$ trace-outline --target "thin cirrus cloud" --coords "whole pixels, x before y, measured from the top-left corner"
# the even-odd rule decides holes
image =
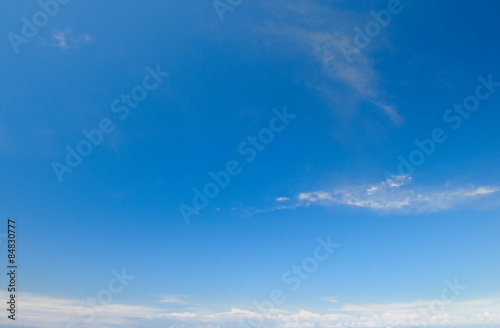
[[[276,17],[256,29],[276,42],[288,42],[293,45],[286,50],[299,52],[308,56],[318,65],[320,75],[330,81],[342,82],[354,89],[361,98],[369,102],[378,108],[397,125],[402,124],[404,120],[397,111],[395,107],[386,101],[379,80],[379,72],[375,71],[373,61],[370,57],[367,49],[360,51],[348,63],[340,46],[344,43],[351,43],[354,35],[353,27],[365,25],[368,18],[358,13],[341,11],[333,8],[315,4],[296,1],[292,1],[282,5],[270,2],[261,5],[274,12]],[[335,91],[327,84],[313,82],[316,89],[331,98],[335,98]],[[374,43],[384,44],[388,42],[382,36],[378,36]]]
[[[286,206],[279,206],[280,209],[287,208],[294,208],[313,205],[328,206],[341,205],[357,207],[389,212],[435,212],[452,208],[467,201],[471,201],[497,193],[500,189],[499,187],[483,186],[476,187],[472,186],[456,188],[411,188],[412,177],[406,176],[400,176],[391,176],[386,180],[374,185],[365,185],[351,186],[324,191],[301,192],[296,198],[294,204]]]
[[[336,298],[330,297],[324,297],[326,298],[321,298],[321,300],[332,303],[339,303],[339,302]]]
[[[258,312],[252,308],[246,309],[234,307],[227,311],[215,311],[204,309],[193,311],[175,311],[145,306],[114,304],[92,308],[95,317],[81,315],[78,313],[88,313],[90,308],[83,310],[79,301],[46,297],[30,294],[23,294],[23,319],[15,324],[26,327],[49,327],[53,328],[82,327],[95,327],[99,326],[112,327],[191,327],[224,328],[246,326],[245,323],[250,322],[258,323],[258,327],[275,327],[279,328],[302,327],[420,327],[428,326],[453,327],[475,327],[487,324],[494,326],[500,325],[500,299],[482,299],[459,301],[446,304],[438,312],[429,310],[435,300],[418,300],[406,303],[380,304],[346,304],[337,309],[322,313],[312,312],[305,309],[290,311],[277,309],[264,313]],[[7,324],[7,319],[4,315],[0,320],[0,324]],[[4,298],[8,296],[6,292],[0,292],[0,297]]]
[[[165,303],[183,305],[198,305],[193,303],[192,303],[182,300],[182,298],[176,295],[164,295],[159,302],[161,303]]]

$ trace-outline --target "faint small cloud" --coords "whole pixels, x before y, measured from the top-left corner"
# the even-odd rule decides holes
[[[178,304],[181,305],[196,305],[198,304],[191,303],[183,300],[182,297],[181,297],[177,295],[165,295],[161,297],[160,303]]]
[[[52,44],[55,46],[65,50],[66,49],[75,47],[78,45],[91,43],[94,39],[88,34],[76,35],[71,28],[67,28],[61,31],[52,29],[52,37],[56,42],[56,44]]]
[[[289,201],[290,199],[286,197],[280,197],[275,199],[277,200],[275,201],[282,202]]]
[[[340,302],[335,298],[331,297],[323,297],[325,298],[321,298],[321,300],[326,301],[331,303],[335,303],[336,304]]]
[[[161,300],[160,299],[160,303],[167,303],[184,304],[188,304],[190,303],[181,300],[177,298],[165,298]]]

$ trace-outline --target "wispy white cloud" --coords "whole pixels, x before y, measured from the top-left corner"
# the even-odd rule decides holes
[[[196,304],[185,301],[180,297],[177,295],[164,295],[159,302],[162,303],[176,304],[183,305],[196,305]]]
[[[16,321],[16,325],[28,327],[49,327],[53,328],[82,327],[184,327],[194,327],[221,328],[238,327],[249,319],[257,323],[259,327],[290,328],[295,327],[422,327],[427,325],[447,327],[474,327],[485,324],[500,325],[500,299],[481,299],[451,303],[438,313],[433,314],[429,307],[433,301],[429,300],[419,300],[407,303],[357,305],[348,303],[336,310],[325,313],[320,313],[304,309],[289,311],[277,309],[263,314],[251,308],[246,309],[235,307],[225,312],[218,312],[201,309],[194,311],[172,311],[153,307],[116,304],[94,308],[95,318],[88,322],[89,316],[79,315],[85,313],[77,300],[57,299],[29,294],[19,294],[19,299],[22,299],[22,320]],[[1,316],[0,325],[8,325],[7,316]],[[0,292],[0,297],[7,299],[6,292]]]
[[[321,300],[326,301],[332,303],[339,303],[339,302],[336,298],[332,297],[324,297],[326,298],[321,298]]]
[[[190,303],[181,300],[177,298],[174,298],[169,297],[165,298],[164,297],[161,301],[160,299],[160,303],[169,303],[184,304],[188,304]]]
[[[56,46],[62,49],[66,49],[74,47],[81,44],[87,44],[92,42],[93,40],[91,36],[87,34],[78,35],[74,34],[71,28],[67,28],[61,31],[53,29],[52,32],[52,37],[56,42],[55,46]]]
[[[374,64],[367,50],[357,53],[351,62],[347,62],[340,45],[347,42],[351,43],[354,35],[353,28],[358,25],[362,25],[367,17],[361,16],[357,13],[338,10],[334,9],[331,5],[327,6],[301,1],[289,1],[285,4],[281,3],[269,2],[265,5],[275,13],[277,19],[257,28],[262,33],[272,37],[276,37],[281,42],[285,41],[295,45],[285,49],[289,52],[292,51],[299,52],[309,55],[316,63],[320,69],[318,73],[328,80],[335,82],[343,82],[351,87],[365,100],[377,107],[396,124],[401,124],[404,120],[398,113],[395,107],[387,103],[379,81],[379,74],[374,68]],[[331,96],[335,94],[330,86],[320,83],[315,86],[320,91]],[[383,37],[379,36],[380,40],[384,42]]]
[[[497,193],[500,189],[499,187],[483,186],[477,187],[471,186],[452,189],[447,187],[441,188],[413,188],[409,185],[413,179],[408,176],[394,176],[375,185],[367,185],[349,186],[326,191],[317,191],[300,193],[297,197],[296,203],[288,208],[293,208],[301,206],[308,206],[313,204],[325,206],[340,205],[344,205],[368,208],[376,210],[393,211],[430,212],[449,209],[466,201],[475,199]]]

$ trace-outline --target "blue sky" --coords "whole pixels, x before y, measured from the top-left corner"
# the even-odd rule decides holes
[[[28,327],[92,327],[96,325],[142,327],[233,327],[237,325],[267,327],[332,327],[493,326],[500,324],[498,216],[500,204],[498,165],[500,83],[497,13],[500,5],[492,2],[452,1],[329,1],[186,1],[88,1],[50,2],[52,14],[27,38],[25,24],[44,17],[39,2],[4,3],[1,11],[2,101],[0,112],[0,200],[3,216],[17,218],[20,300],[25,302],[15,324]],[[340,245],[314,268],[295,291],[282,275],[313,258],[321,238]],[[203,194],[206,185],[214,182],[209,172],[228,171],[228,164],[237,166],[226,185],[202,206],[193,205],[194,187]],[[90,143],[83,131],[102,129],[93,136],[98,140],[73,168],[67,163],[68,149],[85,151]],[[281,290],[287,300],[262,312],[254,302],[269,301],[272,290]],[[391,20],[382,28],[370,11],[390,13]],[[372,36],[365,36],[366,46],[356,48],[357,28]],[[122,268],[131,279],[118,289]],[[454,281],[467,289],[449,291]],[[135,92],[129,106],[122,97]],[[432,304],[445,304],[439,310],[432,310]],[[257,146],[252,146],[248,138],[256,137]],[[367,26],[379,26],[379,30],[366,31]],[[261,141],[271,130],[270,142]],[[179,207],[193,211],[188,217]],[[400,168],[403,161],[413,168]]]

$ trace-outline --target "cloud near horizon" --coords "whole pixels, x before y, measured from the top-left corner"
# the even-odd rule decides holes
[[[15,321],[17,325],[25,327],[77,328],[84,327],[155,327],[159,326],[172,327],[200,327],[213,328],[246,327],[245,322],[257,322],[259,327],[289,328],[294,327],[337,327],[341,328],[352,327],[422,327],[429,325],[447,327],[470,327],[487,324],[491,325],[500,324],[500,299],[481,299],[448,303],[437,311],[431,310],[436,300],[418,300],[407,303],[377,304],[360,305],[350,304],[341,305],[338,309],[332,310],[327,313],[317,313],[303,309],[292,311],[276,309],[263,314],[252,308],[246,309],[234,307],[227,311],[218,312],[204,309],[176,312],[166,309],[134,305],[114,304],[92,308],[96,316],[91,320],[89,315],[80,315],[89,313],[89,308],[82,309],[80,301],[45,297],[31,294],[21,293],[18,298],[22,301],[22,311],[18,315],[22,316],[22,320]],[[5,316],[0,319],[0,324],[8,324]],[[2,298],[7,299],[7,293],[0,292]]]

